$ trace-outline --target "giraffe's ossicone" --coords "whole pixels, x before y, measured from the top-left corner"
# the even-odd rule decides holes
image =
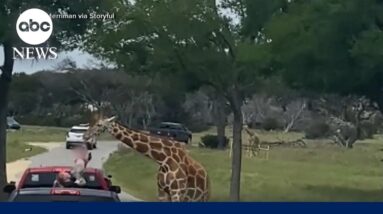
[[[190,202],[208,201],[209,195],[209,181],[207,172],[203,166],[189,155],[182,143],[166,138],[131,129],[115,121],[115,117],[108,118],[104,118],[99,114],[95,114],[91,121],[89,129],[84,135],[85,140],[98,135],[107,130],[113,136],[134,150],[153,160],[159,164],[159,168],[157,176],[158,194],[159,201]]]

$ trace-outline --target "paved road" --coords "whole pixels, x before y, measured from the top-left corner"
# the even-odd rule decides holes
[[[65,143],[57,144],[58,146],[51,149],[48,152],[29,158],[31,162],[30,166],[33,167],[45,166],[62,165],[69,165],[69,166],[73,165],[74,157],[73,152],[64,148]],[[92,151],[92,159],[89,163],[88,167],[102,168],[103,164],[108,158],[111,153],[117,150],[118,141],[98,141],[98,148]],[[122,192],[120,195],[121,200],[126,201],[138,201],[138,199],[128,193]]]

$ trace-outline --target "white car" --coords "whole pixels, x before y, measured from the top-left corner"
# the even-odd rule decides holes
[[[96,138],[94,138],[86,143],[83,138],[84,133],[88,130],[89,126],[84,125],[80,125],[78,126],[73,126],[67,134],[66,139],[66,149],[69,149],[73,147],[74,146],[78,146],[82,144],[86,144],[87,148],[90,150],[95,149],[97,146],[97,142]]]

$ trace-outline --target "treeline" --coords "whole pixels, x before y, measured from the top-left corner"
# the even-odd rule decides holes
[[[71,69],[64,72],[43,71],[28,75],[24,73],[15,74],[10,97],[9,113],[17,118],[22,124],[67,127],[88,121],[90,111],[95,108],[100,109],[109,114],[117,115],[122,122],[131,127],[146,128],[162,121],[169,121],[185,123],[192,131],[201,131],[213,126],[225,127],[232,124],[233,118],[226,103],[219,100],[211,90],[204,88],[193,91],[187,90],[175,81],[170,81],[166,78],[130,74],[113,70],[93,70]],[[338,129],[349,123],[355,126],[359,139],[371,137],[379,130],[381,119],[379,111],[371,105],[368,100],[361,97],[343,97],[335,95],[316,96],[304,94],[290,89],[275,78],[274,80],[261,81],[253,93],[244,103],[242,107],[244,122],[251,127],[267,130],[299,131],[304,132],[308,138],[326,137],[331,135],[331,129]],[[338,118],[338,124],[329,119],[333,117]]]
[[[121,121],[132,127],[146,128],[148,126],[160,121],[168,121],[183,122],[187,124],[193,129],[199,129],[202,124],[209,125],[209,119],[201,123],[197,121],[206,115],[197,116],[193,112],[201,102],[205,102],[202,97],[197,103],[190,102],[196,97],[185,96],[185,92],[174,83],[165,83],[166,80],[155,77],[144,77],[111,70],[83,70],[79,69],[65,72],[43,71],[28,75],[24,73],[18,73],[14,75],[14,83],[11,89],[9,108],[9,114],[14,116],[23,124],[54,126],[62,126],[66,127],[89,121],[89,112],[93,109],[100,109],[109,114],[116,114]]]

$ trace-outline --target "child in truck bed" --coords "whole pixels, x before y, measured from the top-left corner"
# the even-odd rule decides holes
[[[62,188],[73,185],[74,182],[77,186],[82,186],[86,184],[86,180],[84,179],[83,174],[84,171],[87,166],[88,162],[92,159],[92,155],[88,151],[86,147],[85,146],[81,146],[74,149],[75,158],[74,162],[74,166],[72,168],[71,172],[62,171],[58,173],[55,181],[54,182],[53,187],[58,187]]]
[[[86,184],[86,181],[83,176],[83,172],[87,166],[88,163],[91,159],[92,158],[91,153],[89,153],[85,145],[83,146],[82,146],[75,148],[74,152],[75,154],[74,166],[71,172],[72,176],[75,178],[75,182],[74,183],[81,186]]]

